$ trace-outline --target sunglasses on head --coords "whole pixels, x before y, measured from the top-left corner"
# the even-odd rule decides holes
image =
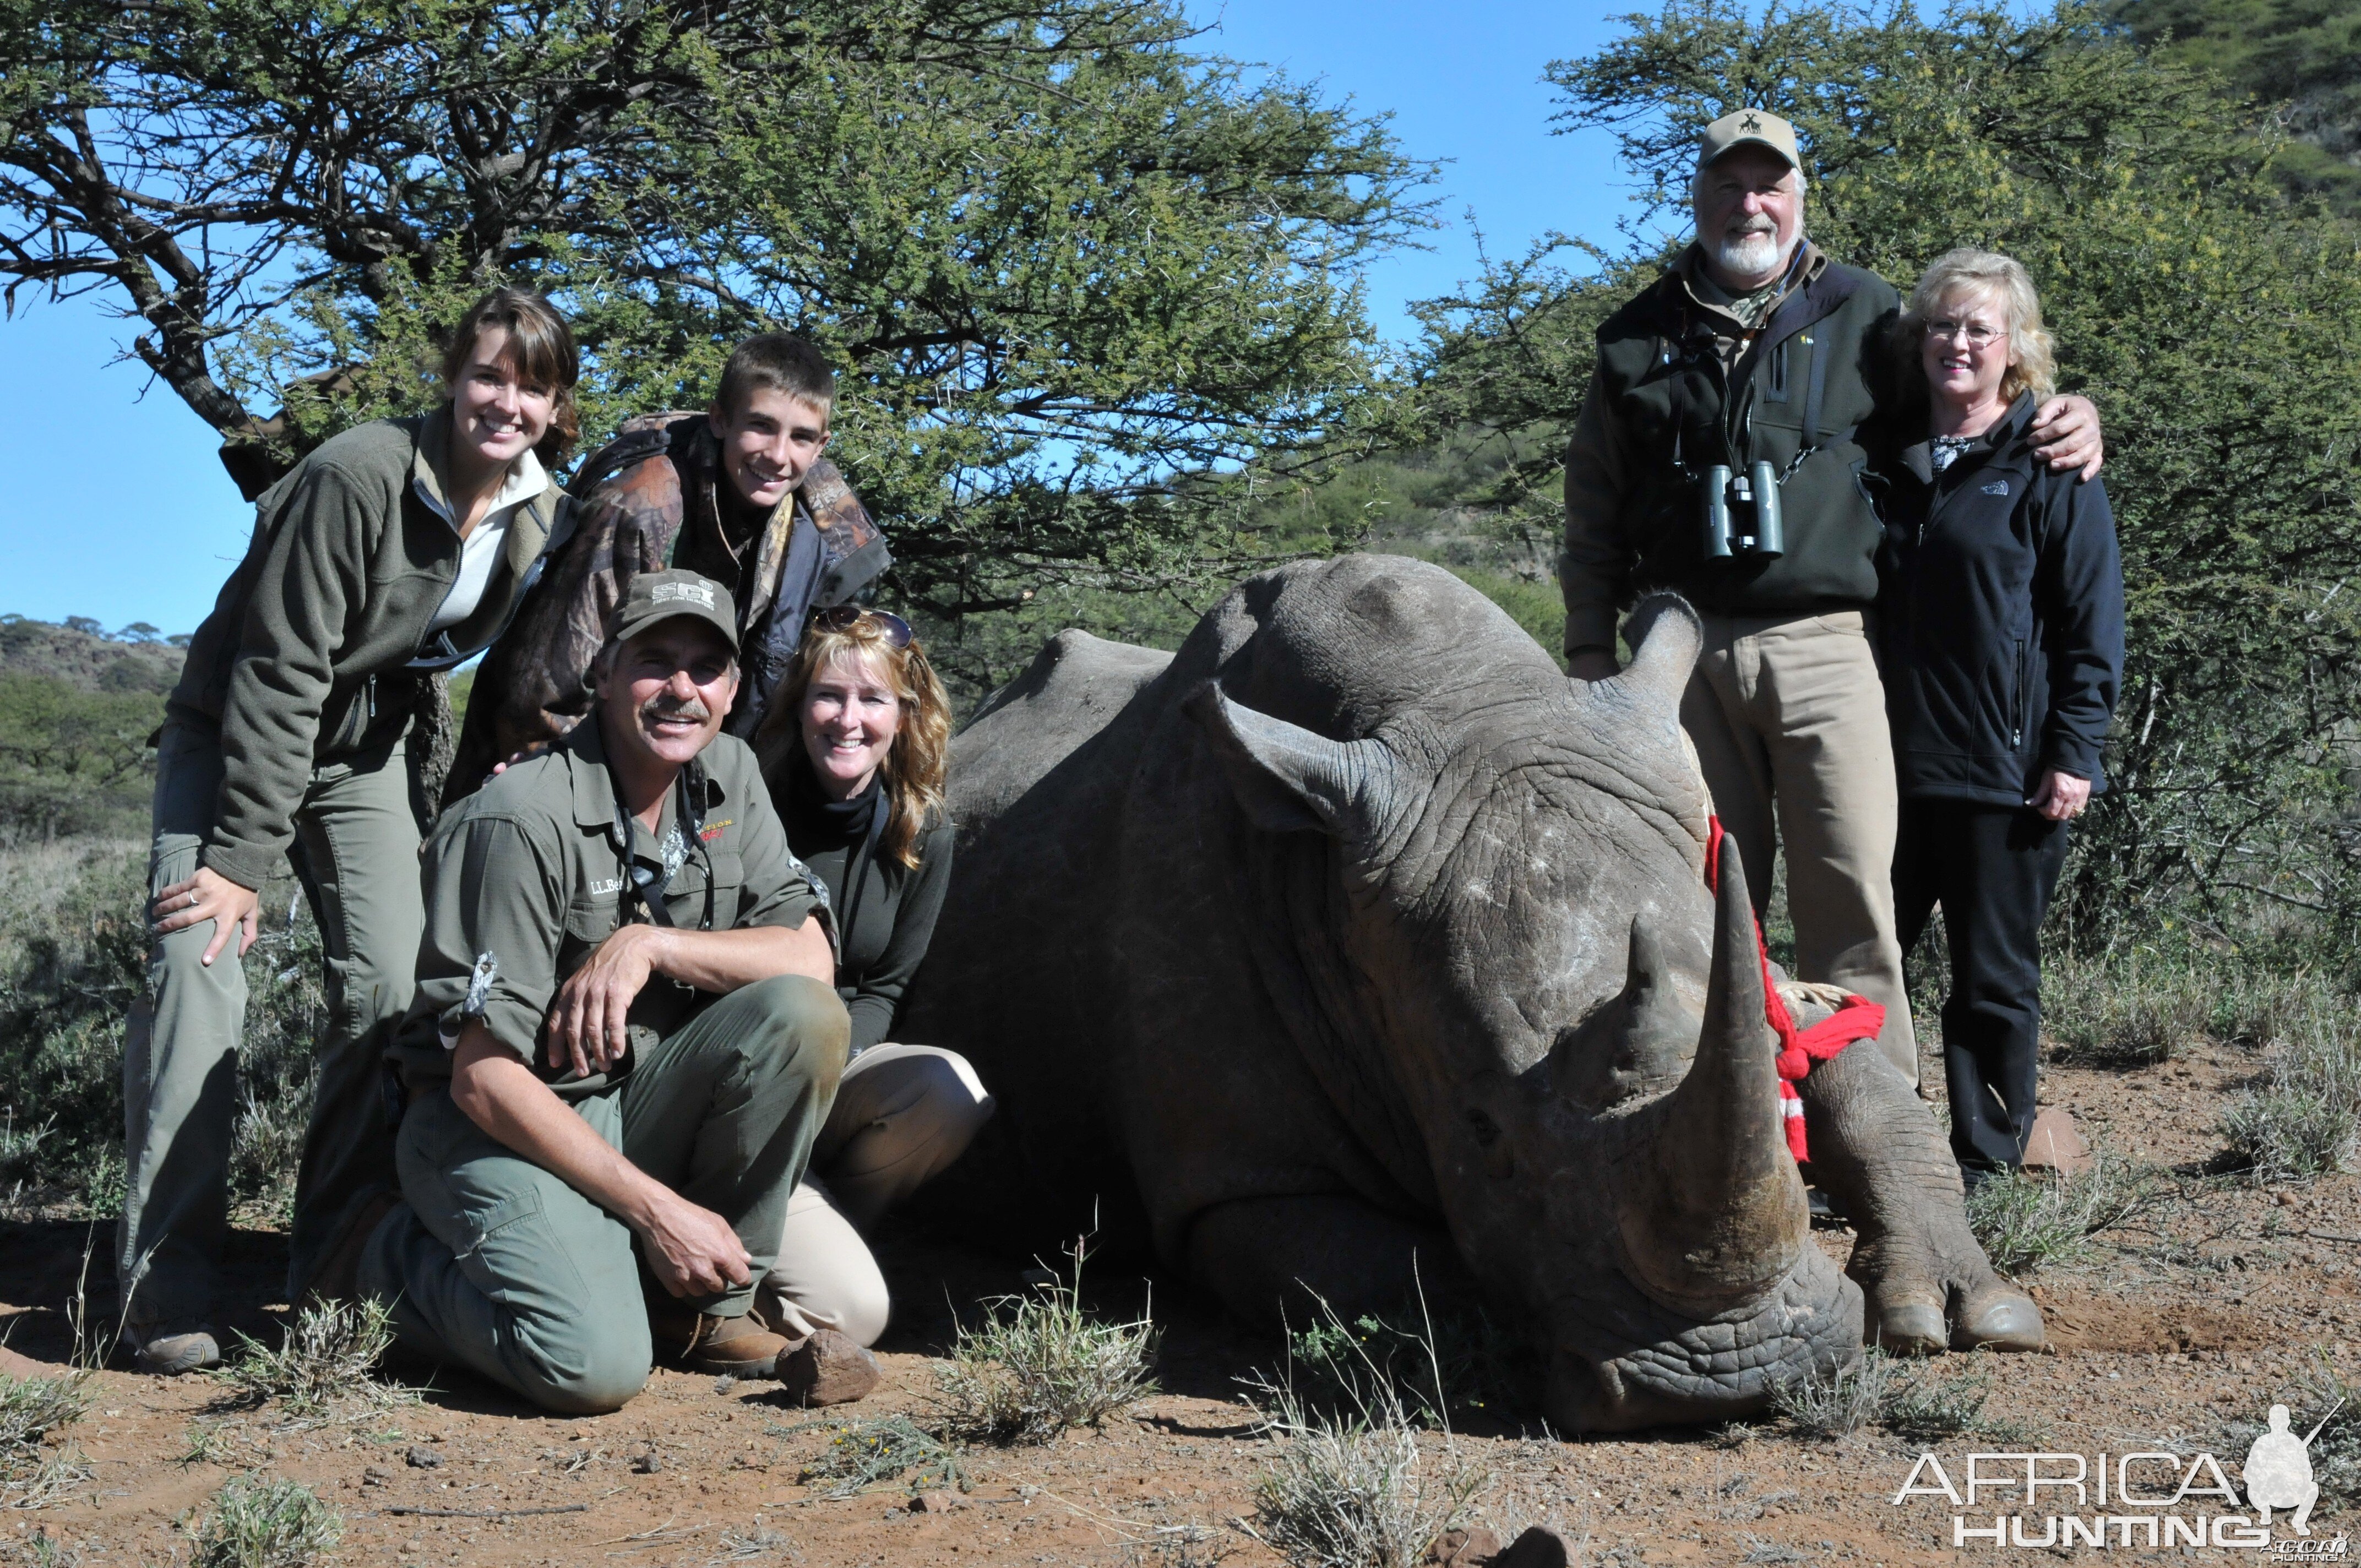
[[[890,612],[851,605],[840,605],[821,609],[813,613],[811,624],[819,629],[839,633],[849,631],[865,619],[872,620],[883,629],[889,645],[897,650],[907,648],[913,640],[913,630],[905,620]]]

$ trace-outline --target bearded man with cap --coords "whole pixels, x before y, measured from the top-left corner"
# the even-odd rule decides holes
[[[1861,474],[1903,397],[1887,340],[1900,301],[1885,280],[1832,260],[1804,237],[1805,178],[1793,126],[1776,115],[1750,108],[1706,127],[1691,192],[1697,236],[1660,279],[1598,328],[1597,366],[1565,460],[1566,537],[1560,565],[1569,671],[1590,681],[1615,674],[1617,615],[1644,591],[1671,588],[1686,597],[1705,620],[1704,649],[1680,712],[1721,823],[1735,835],[1759,915],[1773,884],[1772,854],[1784,842],[1798,979],[1835,984],[1885,1006],[1880,1047],[1915,1085],[1919,1077],[1890,884],[1897,818],[1896,783],[1883,696],[1869,635],[1882,529]],[[2050,467],[2096,473],[2102,456],[2096,412],[2084,398],[2057,398],[2041,409],[2033,432]]]
[[[424,855],[425,923],[415,999],[389,1052],[404,1100],[397,1146],[402,1201],[370,1234],[358,1257],[358,1289],[389,1306],[401,1343],[423,1358],[466,1366],[555,1412],[616,1409],[641,1389],[656,1354],[693,1371],[781,1378],[813,1403],[858,1397],[875,1382],[874,1361],[833,1331],[790,1342],[746,1315],[845,1063],[850,1020],[833,988],[834,948],[824,892],[793,854],[748,746],[719,732],[738,693],[736,615],[725,588],[692,573],[669,569],[633,577],[595,665],[596,706],[552,751],[508,769],[439,823]]]

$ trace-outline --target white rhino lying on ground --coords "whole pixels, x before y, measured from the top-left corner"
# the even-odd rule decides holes
[[[956,872],[928,962],[906,1014],[908,1035],[966,1051],[1001,1102],[1000,1126],[962,1181],[1004,1206],[1135,1193],[1159,1255],[1241,1314],[1268,1321],[1299,1283],[1348,1312],[1386,1307],[1455,1254],[1489,1300],[1530,1332],[1547,1363],[1546,1416],[1566,1431],[1724,1419],[1762,1409],[1777,1383],[1849,1363],[1870,1333],[1901,1348],[2038,1347],[2038,1310],[1992,1271],[1965,1223],[1960,1178],[1934,1119],[1873,1047],[1820,1062],[1801,1087],[1816,1174],[1860,1233],[1846,1278],[1809,1240],[1806,1190],[1785,1146],[1755,933],[1737,855],[1726,854],[1719,900],[1703,881],[1709,807],[1676,729],[1678,699],[1698,650],[1697,622],[1675,599],[1653,600],[1633,667],[1599,685],[1570,680],[1494,605],[1434,566],[1361,555],[1292,566],[1243,583],[1172,656],[1064,632],[955,742]]]

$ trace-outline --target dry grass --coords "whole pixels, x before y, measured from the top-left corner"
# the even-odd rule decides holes
[[[1256,1480],[1254,1534],[1300,1568],[1413,1568],[1443,1533],[1469,1522],[1476,1501],[1494,1482],[1491,1471],[1460,1453],[1447,1425],[1422,1448],[1413,1411],[1405,1401],[1401,1380],[1372,1356],[1367,1345],[1348,1334],[1332,1342],[1348,1353],[1345,1362],[1323,1373],[1339,1397],[1313,1403],[1298,1392],[1291,1372],[1279,1382],[1253,1379],[1247,1388],[1279,1452]],[[1444,1381],[1430,1329],[1422,1342],[1431,1387]],[[1327,1327],[1343,1332],[1341,1319],[1323,1303]]]
[[[1816,1372],[1780,1387],[1773,1396],[1773,1410],[1796,1435],[1821,1440],[1839,1440],[1874,1425],[1911,1442],[1927,1443],[1968,1434],[1999,1438],[2014,1435],[2015,1428],[1986,1414],[1992,1389],[1991,1373],[1973,1359],[1961,1370],[1913,1367],[1872,1347],[1851,1365],[1824,1376]]]
[[[2300,1179],[2361,1168],[2361,1028],[2353,1021],[2350,1009],[2323,1006],[2311,1009],[2301,1022],[2282,1034],[2267,1047],[2262,1081],[2242,1091],[2224,1113],[2221,1124],[2233,1160],[2267,1180]]]
[[[1093,1426],[1157,1390],[1151,1372],[1159,1333],[1148,1314],[1129,1322],[1104,1322],[1085,1310],[1079,1292],[1084,1248],[1076,1245],[1073,1278],[1042,1285],[1027,1295],[996,1298],[983,1303],[985,1323],[976,1330],[961,1324],[949,1363],[937,1365],[937,1404],[947,1436],[1011,1444],[1044,1442],[1069,1428]]]
[[[339,1419],[355,1419],[416,1399],[413,1392],[374,1376],[376,1364],[393,1342],[388,1310],[380,1304],[333,1302],[303,1310],[277,1350],[241,1334],[238,1354],[213,1376],[227,1388],[224,1403],[233,1409],[280,1405],[297,1425],[314,1425]]]
[[[14,1509],[38,1508],[61,1500],[92,1478],[93,1473],[85,1457],[71,1444],[51,1445],[51,1441],[85,1413],[90,1404],[92,1374],[84,1372],[56,1378],[20,1379],[0,1376],[0,1505]]]
[[[2067,1177],[2044,1177],[2016,1172],[1988,1177],[1968,1196],[1967,1210],[1970,1223],[1993,1267],[2005,1275],[2022,1276],[2048,1267],[2078,1262],[2091,1255],[2093,1236],[2127,1222],[2165,1200],[2169,1192],[2163,1173],[2114,1157],[2101,1155],[2085,1172]]]
[[[310,1568],[331,1553],[343,1537],[343,1518],[302,1484],[246,1476],[232,1479],[213,1497],[210,1512],[196,1530],[193,1568]]]

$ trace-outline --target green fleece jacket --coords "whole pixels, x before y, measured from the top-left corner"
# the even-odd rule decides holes
[[[427,497],[441,504],[451,416],[447,407],[422,418],[373,422],[332,437],[260,498],[250,547],[195,636],[168,710],[174,720],[218,734],[226,770],[201,862],[241,886],[260,887],[281,862],[293,834],[291,820],[317,767],[392,742],[410,724],[420,677],[407,671],[457,575],[462,542]],[[480,650],[506,625],[534,564],[565,518],[563,494],[554,484],[517,510],[500,562],[475,613],[448,632],[454,650]]]

